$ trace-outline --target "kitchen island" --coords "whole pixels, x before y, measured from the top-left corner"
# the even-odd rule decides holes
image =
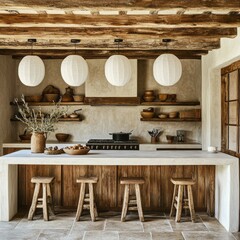
[[[239,215],[239,171],[238,158],[233,157],[222,153],[209,153],[205,151],[194,150],[180,151],[177,150],[173,151],[166,150],[162,151],[101,151],[94,150],[85,155],[72,156],[64,154],[59,155],[31,154],[30,150],[21,150],[1,157],[0,168],[1,180],[0,205],[1,203],[0,216],[0,220],[4,221],[8,221],[16,214],[18,203],[17,204],[18,179],[17,175],[18,165],[33,165],[37,167],[38,165],[69,166],[101,166],[105,167],[120,166],[127,166],[134,167],[149,166],[149,168],[157,166],[216,166],[215,181],[215,216],[226,229],[231,232],[238,231]],[[79,170],[79,175],[87,173]],[[101,183],[102,176],[98,176]],[[144,178],[144,173],[141,174]]]

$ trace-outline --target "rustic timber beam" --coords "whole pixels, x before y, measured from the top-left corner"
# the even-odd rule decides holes
[[[201,37],[206,38],[235,37],[237,34],[237,28],[167,28],[105,28],[91,28],[93,27],[85,28],[66,28],[51,27],[47,28],[41,27],[31,27],[27,28],[15,27],[0,27],[0,38],[17,39],[26,39],[34,37],[40,39],[48,38],[57,39],[57,38],[64,39],[81,38],[81,40],[86,39],[104,39],[123,38],[124,40],[129,39],[148,39],[171,38],[177,38],[177,39],[189,37],[193,38],[197,38]]]
[[[240,5],[239,0],[228,0],[230,1],[222,0],[215,0],[205,1],[193,0],[189,1],[183,0],[173,0],[169,1],[163,0],[154,1],[146,0],[131,0],[133,1],[125,0],[120,0],[116,1],[110,0],[99,0],[95,1],[89,0],[66,0],[62,1],[42,0],[17,0],[1,0],[0,5],[0,9],[12,8],[15,9],[29,8],[42,9],[65,9],[70,10],[78,8],[83,9],[89,10],[110,9],[115,9],[117,8],[123,11],[126,10],[139,9],[137,10],[154,9],[170,9],[174,8],[181,9],[201,9],[207,11],[230,8],[233,12],[235,10],[239,10]]]
[[[179,39],[173,40],[168,43],[162,42],[162,39],[157,40],[153,39],[143,40],[139,41],[138,39],[127,40],[120,44],[119,51],[126,50],[188,50],[208,50],[215,49],[220,47],[220,40],[215,38],[207,39],[208,38],[198,39],[187,38],[185,39]],[[81,43],[77,45],[77,49],[86,50],[93,50],[91,49],[100,50],[113,50],[117,51],[118,45],[113,42],[113,39],[107,39],[97,41],[97,40],[86,39],[81,41]],[[38,40],[37,43],[34,43],[34,49],[70,49],[74,50],[74,45],[67,40],[45,39],[41,40]],[[0,39],[0,49],[30,49],[31,47],[27,41],[26,43],[26,39],[22,40]]]
[[[227,15],[221,14],[217,15],[213,14],[177,15],[144,15],[144,17],[139,15],[112,15],[108,16],[104,15],[81,15],[47,14],[0,14],[0,27],[62,27],[96,27],[94,28],[104,27],[109,28],[116,27],[120,28],[121,27],[127,28],[131,27],[148,28],[155,28],[153,27],[162,28],[190,28],[204,27],[208,28],[217,27],[240,27],[240,14],[236,15]]]
[[[202,50],[191,51],[171,50],[157,50],[159,51],[153,50],[142,50],[134,51],[128,50],[124,50],[120,53],[131,59],[154,59],[160,55],[160,54],[167,53],[171,53],[177,56],[181,59],[200,59],[202,54],[203,55],[204,55],[208,53],[208,51]],[[32,53],[41,57],[41,58],[52,59],[62,59],[71,54],[73,54],[73,51],[69,50],[33,50],[33,53],[29,50],[15,49],[0,49],[0,55],[11,55],[15,58],[21,58],[27,55]],[[77,54],[78,54],[87,59],[105,59],[116,53],[115,51],[107,50],[77,50]]]

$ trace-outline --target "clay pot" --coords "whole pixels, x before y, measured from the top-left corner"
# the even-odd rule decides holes
[[[73,102],[74,101],[73,94],[73,89],[71,87],[67,87],[66,90],[65,94],[63,95],[61,101],[64,102]]]
[[[42,132],[38,133],[40,132],[33,132],[31,138],[31,152],[34,153],[43,153],[45,148],[46,142],[46,137],[44,133]]]

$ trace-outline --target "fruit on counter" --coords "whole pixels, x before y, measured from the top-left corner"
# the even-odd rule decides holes
[[[77,144],[73,146],[68,146],[64,148],[67,149],[74,150],[85,149],[89,149],[89,147],[81,145],[82,144]]]
[[[44,153],[46,154],[50,154],[54,155],[55,154],[59,154],[64,153],[63,149],[61,147],[59,150],[58,146],[53,146],[55,147],[49,146],[51,147],[45,148]]]

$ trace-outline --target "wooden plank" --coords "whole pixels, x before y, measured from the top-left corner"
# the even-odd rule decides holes
[[[220,38],[190,38],[191,37],[183,39],[175,39],[170,42],[166,45],[161,39],[143,39],[142,38],[140,42],[139,39],[135,39],[125,40],[120,46],[119,52],[122,54],[122,50],[126,51],[129,50],[167,50],[209,50],[213,49],[220,48]],[[74,51],[75,52],[73,44],[70,44],[70,37],[65,39],[45,39],[39,40],[34,46],[34,51],[42,49],[47,50],[71,50],[73,55]],[[97,38],[94,39],[82,40],[80,46],[79,44],[76,51],[97,50],[111,50],[118,51],[118,45],[114,43],[114,39],[100,40]],[[30,51],[31,49],[25,38],[23,39],[16,39],[16,38],[12,40],[7,38],[0,38],[0,49],[15,49],[26,50]]]
[[[25,40],[31,38],[37,38],[38,41],[42,39],[78,39],[81,35],[81,40],[98,39],[108,39],[123,38],[125,42],[125,40],[138,39],[145,40],[150,38],[153,39],[169,38],[180,39],[188,37],[195,38],[210,38],[229,37],[231,38],[237,36],[237,28],[222,28],[218,27],[210,28],[147,28],[109,28],[103,27],[99,28],[89,27],[88,28],[82,27],[61,27],[63,28],[55,27],[44,28],[42,27],[31,27],[22,29],[21,27],[0,27],[0,39],[6,38],[9,39],[23,39]]]
[[[193,119],[188,119],[172,118],[161,119],[159,118],[142,118],[139,120],[144,121],[152,121],[167,122],[199,122],[202,120],[197,118]]]
[[[203,56],[209,52],[205,50],[152,50],[146,49],[144,50],[121,50],[121,54],[122,54],[131,59],[150,59],[155,58],[164,53],[170,53],[175,55],[181,59],[200,59],[202,54]],[[37,55],[44,59],[62,59],[69,55],[75,53],[71,50],[47,50],[44,49],[40,50],[33,50],[33,54]],[[116,53],[116,50],[95,50],[82,50],[78,52],[78,49],[76,54],[79,54],[86,59],[103,59],[107,58]],[[0,55],[13,55],[13,58],[18,59],[30,54],[32,53],[30,49],[26,50],[18,49],[0,49]]]
[[[139,105],[140,103],[140,98],[138,97],[85,97],[85,103],[92,105]]]
[[[200,105],[200,102],[198,101],[192,101],[176,102],[172,102],[168,101],[164,102],[160,101],[155,101],[153,102],[141,102],[141,105],[151,106],[154,105],[159,106],[157,105],[162,106],[180,106],[178,105],[183,106],[195,106]]]
[[[132,10],[141,10],[150,9],[148,10],[157,9],[170,9],[174,8],[182,10],[195,9],[205,11],[219,10],[223,9],[224,10],[228,9],[234,11],[234,10],[239,11],[239,0],[233,0],[229,1],[221,0],[201,1],[197,0],[186,1],[182,0],[173,0],[169,1],[161,0],[156,1],[142,0],[131,2],[124,0],[115,1],[109,0],[101,0],[95,1],[85,0],[81,0],[81,6],[78,0],[72,0],[58,1],[53,4],[51,0],[34,0],[36,1],[28,0],[18,1],[18,2],[11,0],[2,0],[0,4],[0,9],[34,9],[43,11],[49,9],[59,9],[68,11],[78,9],[80,5],[81,7],[80,9],[91,11],[104,10],[114,10],[118,9],[122,11]]]
[[[131,27],[150,28],[154,27],[161,28],[175,28],[180,27],[191,28],[204,27],[208,28],[217,27],[238,27],[240,23],[240,15],[208,14],[192,14],[180,15],[176,14],[164,15],[144,15],[144,18],[140,15],[80,15],[42,14],[0,14],[0,27],[4,27],[8,26],[15,27],[57,27],[55,26],[62,27],[97,27],[95,28],[104,27]]]

